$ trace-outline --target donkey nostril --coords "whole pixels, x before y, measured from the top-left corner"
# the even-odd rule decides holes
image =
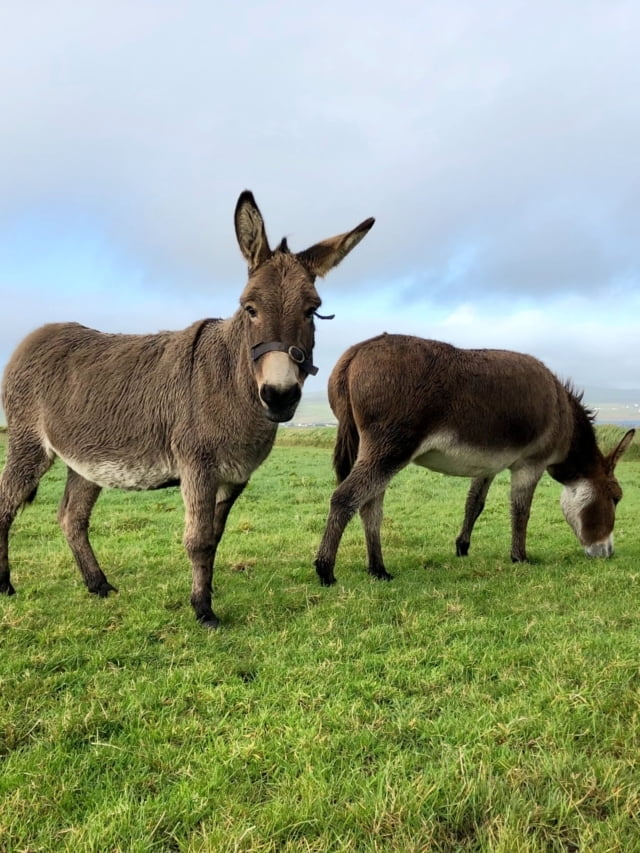
[[[271,385],[266,384],[261,387],[260,394],[261,398],[265,405],[274,410],[289,410],[298,403],[301,397],[301,392],[300,387],[296,384],[284,390],[278,389]]]

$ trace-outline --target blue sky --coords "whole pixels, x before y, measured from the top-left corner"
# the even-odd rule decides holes
[[[147,331],[184,326],[200,317],[233,313],[247,274],[233,232],[233,206],[244,187],[254,191],[273,243],[286,234],[294,251],[376,216],[375,227],[343,264],[318,285],[326,311],[337,319],[319,325],[314,359],[322,371],[306,387],[320,392],[337,357],[351,343],[385,330],[439,338],[464,346],[501,347],[531,352],[578,386],[640,389],[640,62],[640,6],[633,2],[496,2],[333,2],[320,4],[171,0],[25,1],[0,7],[0,370],[19,341],[30,329],[51,320],[74,320],[108,331]]]

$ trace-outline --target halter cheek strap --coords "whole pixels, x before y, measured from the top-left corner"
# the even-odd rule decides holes
[[[275,341],[257,344],[251,348],[252,361],[256,361],[265,354],[272,351],[284,352],[288,354],[289,358],[298,365],[307,375],[316,375],[318,372],[318,368],[314,366],[311,359],[302,348],[294,345],[288,346],[282,342]]]

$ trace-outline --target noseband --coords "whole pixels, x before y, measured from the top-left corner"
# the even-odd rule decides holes
[[[313,365],[311,358],[307,356],[305,351],[301,348],[295,345],[287,346],[284,342],[274,342],[260,343],[251,348],[252,361],[256,361],[269,352],[274,351],[287,353],[290,359],[295,363],[308,375],[316,375],[319,369]]]

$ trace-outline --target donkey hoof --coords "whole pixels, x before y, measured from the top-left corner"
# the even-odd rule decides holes
[[[10,581],[5,584],[0,585],[0,594],[4,594],[8,596],[16,595],[15,590]]]
[[[319,560],[315,560],[315,566],[321,585],[327,587],[334,585],[337,582],[332,568],[325,565],[323,561]]]
[[[197,620],[200,625],[205,628],[211,630],[216,630],[219,626],[219,620],[212,611],[210,613],[197,616]]]
[[[98,596],[101,598],[106,598],[110,592],[118,593],[117,587],[112,586],[106,579],[94,587],[89,588],[89,592]]]
[[[469,542],[461,541],[456,541],[456,556],[461,557],[468,556],[470,544]]]
[[[393,580],[393,576],[384,569],[378,569],[376,570],[369,570],[370,575],[377,580],[384,581],[389,581]]]

